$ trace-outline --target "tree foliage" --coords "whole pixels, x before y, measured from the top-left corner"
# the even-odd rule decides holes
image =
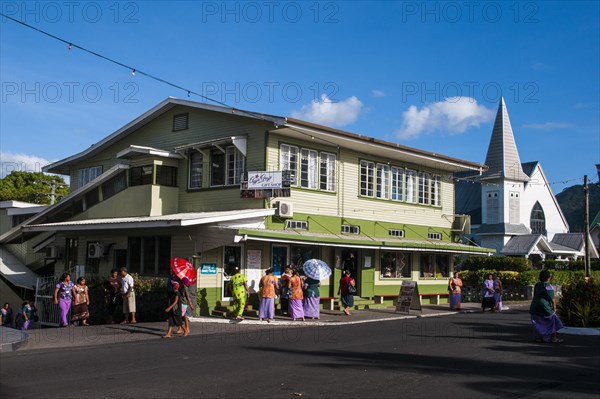
[[[0,201],[13,200],[39,204],[51,204],[53,186],[55,190],[55,202],[69,194],[69,188],[62,177],[53,175],[47,175],[41,172],[28,172],[14,171],[1,180],[0,178]]]
[[[584,228],[584,192],[583,185],[576,185],[565,189],[560,193],[556,195],[556,198],[564,215],[567,220],[571,232],[583,232]],[[596,215],[600,210],[600,185],[596,184],[589,184],[589,222],[591,223]]]

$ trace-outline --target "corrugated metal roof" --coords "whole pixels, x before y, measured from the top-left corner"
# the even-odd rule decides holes
[[[4,246],[0,246],[0,273],[9,281],[16,286],[31,290],[35,289],[37,282],[38,275],[27,267],[17,258],[7,250]]]

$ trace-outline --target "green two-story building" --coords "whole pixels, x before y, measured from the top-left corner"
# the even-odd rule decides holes
[[[459,243],[463,219],[455,214],[453,173],[464,171],[482,172],[483,165],[294,119],[169,98],[80,153],[46,166],[43,171],[70,176],[71,192],[67,198],[43,210],[1,236],[0,243],[11,244],[42,234],[53,237],[46,245],[56,247],[54,262],[56,273],[79,266],[87,273],[106,275],[111,268],[123,266],[144,276],[167,276],[171,257],[192,258],[198,269],[198,289],[211,307],[230,298],[227,283],[231,269],[238,265],[247,276],[251,290],[256,292],[260,276],[271,266],[278,274],[284,264],[300,265],[309,258],[322,258],[335,272],[321,284],[322,297],[335,297],[342,269],[350,269],[358,283],[358,295],[365,298],[397,294],[403,280],[418,280],[421,293],[443,293],[457,256],[490,254],[493,250]]]

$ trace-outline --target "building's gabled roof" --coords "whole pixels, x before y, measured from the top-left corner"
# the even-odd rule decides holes
[[[69,174],[71,166],[85,157],[93,155],[115,143],[176,106],[183,106],[265,121],[273,125],[273,130],[281,134],[292,133],[297,137],[299,131],[315,140],[321,140],[325,143],[343,148],[364,148],[363,152],[376,151],[377,153],[386,152],[387,156],[395,156],[399,154],[412,162],[433,167],[437,166],[443,169],[452,171],[465,170],[481,171],[486,167],[480,164],[401,145],[401,144],[389,142],[358,134],[348,132],[296,119],[253,112],[169,97],[140,116],[80,153],[48,165],[43,168],[44,172],[63,174]],[[157,151],[170,151],[173,149],[153,149]]]
[[[552,250],[549,243],[542,235],[536,234],[527,234],[518,236],[512,237],[503,248],[501,252],[502,255],[523,256],[527,256],[531,254],[538,245],[542,252],[551,252]]]
[[[581,254],[585,251],[584,244],[584,233],[558,233],[554,235],[554,236],[550,244],[554,247],[557,245],[564,248]],[[592,258],[598,258],[598,254],[596,249],[590,239],[589,246],[591,253]]]
[[[26,266],[16,257],[9,252],[4,246],[0,246],[0,274],[15,286],[31,290],[35,289],[37,281],[38,275]]]
[[[554,236],[551,242],[563,246],[580,251],[583,247],[583,233],[558,233],[554,235]]]
[[[481,235],[529,235],[530,231],[525,225],[521,224],[497,223],[499,224],[482,224],[479,229],[478,234]]]
[[[86,193],[100,185],[124,170],[129,168],[127,165],[117,164],[93,180],[73,191],[66,197],[54,205],[48,206],[42,211],[36,214],[31,217],[0,236],[0,243],[8,243],[16,239],[21,235],[23,226],[34,223],[44,221],[46,217],[61,211],[70,206],[75,199],[79,198]]]
[[[69,174],[69,169],[71,164],[79,161],[84,157],[93,155],[125,137],[151,121],[155,119],[176,106],[184,106],[235,115],[254,119],[267,121],[277,126],[285,123],[285,118],[276,116],[231,108],[169,97],[143,114],[106,137],[79,153],[67,158],[58,161],[43,167],[43,171],[48,173]]]
[[[539,163],[538,161],[534,161],[532,162],[523,163],[521,164],[523,172],[527,175],[527,176],[532,177],[533,173],[534,173],[536,168]]]
[[[501,97],[485,162],[485,164],[489,169],[482,174],[482,179],[501,179],[503,178],[514,181],[528,181],[529,179],[522,169],[521,163],[515,142],[512,128],[504,100]]]

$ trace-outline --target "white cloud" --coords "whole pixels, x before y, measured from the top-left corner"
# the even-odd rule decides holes
[[[403,113],[403,120],[402,127],[396,131],[397,137],[401,139],[415,138],[424,133],[428,133],[434,131],[445,131],[454,134],[462,133],[472,127],[477,127],[482,123],[488,122],[494,118],[494,111],[489,109],[484,106],[478,105],[475,99],[468,97],[453,97],[447,98],[443,101],[430,104],[425,106],[420,110],[412,104],[407,111]]]
[[[350,97],[345,100],[336,102],[331,101],[325,93],[321,97],[321,101],[313,100],[311,104],[303,105],[299,111],[292,111],[292,117],[305,120],[319,124],[334,126],[344,126],[355,122],[358,118],[363,106],[362,102],[355,96]]]
[[[0,162],[1,166],[0,171],[0,178],[3,178],[7,175],[16,170],[17,171],[40,172],[42,171],[42,167],[50,163],[47,159],[33,155],[29,155],[21,153],[15,153],[0,151]]]
[[[380,90],[372,90],[372,95],[373,97],[378,98],[385,97],[386,95],[386,93],[384,91]]]
[[[573,127],[573,125],[565,123],[551,122],[544,122],[546,123],[532,124],[527,124],[523,125],[524,128],[533,129],[549,130],[560,129],[567,129]]]

